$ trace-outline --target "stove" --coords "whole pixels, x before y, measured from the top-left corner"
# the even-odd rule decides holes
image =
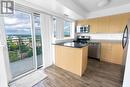
[[[89,58],[95,58],[99,60],[100,60],[101,52],[101,46],[100,42],[94,41],[93,42],[90,38],[90,36],[77,36],[77,40],[74,42],[77,42],[83,44],[87,44],[88,46],[88,54]]]

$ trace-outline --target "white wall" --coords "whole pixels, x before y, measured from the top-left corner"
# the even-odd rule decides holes
[[[39,26],[41,26],[42,36],[42,42],[43,56],[43,67],[45,68],[53,64],[53,56],[54,58],[53,54],[52,39],[52,33],[53,29],[52,25],[53,27],[52,22],[53,24],[52,17],[50,15],[42,14],[40,16],[40,23],[43,24]]]
[[[8,72],[6,67],[5,54],[4,49],[7,48],[3,45],[0,45],[0,56],[1,54],[0,61],[1,61],[0,66],[0,87],[8,87],[8,79],[7,72]]]
[[[6,64],[6,67],[5,65],[7,72],[8,77],[7,75],[8,78],[8,81],[10,81],[12,77],[11,76],[9,63],[8,50],[6,44],[7,46],[6,37],[6,36],[4,28],[4,20],[3,15],[0,15],[0,45],[4,46],[4,48],[3,53],[5,54],[4,57],[0,57],[3,58]],[[2,55],[4,54],[1,54],[1,56]],[[0,51],[2,52],[2,50]],[[1,63],[0,62],[0,64],[1,64]]]
[[[11,74],[10,76],[9,71],[10,73],[9,68],[9,62],[7,54],[7,49],[5,39],[6,38],[4,34],[5,34],[4,31],[3,17],[3,15],[0,15],[0,87],[8,87],[8,82],[11,78]]]

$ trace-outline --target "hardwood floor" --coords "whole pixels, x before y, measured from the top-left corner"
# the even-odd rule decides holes
[[[49,76],[48,77],[34,86],[35,87],[122,87],[121,84],[122,86],[121,73],[121,66],[119,65],[103,62],[99,62],[99,61],[93,59],[89,59],[89,61],[87,69],[85,73],[82,77],[80,77],[76,75],[66,71],[62,69],[57,67],[54,65],[49,67],[45,69],[45,73]]]

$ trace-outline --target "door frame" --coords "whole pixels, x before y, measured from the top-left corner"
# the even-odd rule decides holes
[[[40,14],[36,13],[32,13],[32,18],[33,16],[32,20],[33,19],[32,23],[33,21],[32,25],[33,23],[32,27],[33,26],[34,39],[34,43],[35,51],[36,65],[36,69],[43,67],[43,49],[42,48],[42,52],[42,65],[38,66],[38,58],[37,60],[38,56],[37,58],[36,45],[36,37],[35,33],[36,35],[36,30],[34,24],[35,26],[34,20],[35,18],[33,17],[38,16],[40,17]],[[43,48],[43,46],[42,41],[43,43],[42,38],[42,33],[41,28],[40,26],[41,39],[41,43],[42,47]],[[39,19],[39,21],[40,21],[40,20]],[[41,24],[41,23],[40,22],[40,24]]]

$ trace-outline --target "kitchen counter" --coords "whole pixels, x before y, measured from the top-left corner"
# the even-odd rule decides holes
[[[59,43],[54,45],[57,45],[69,47],[77,48],[81,48],[89,45],[86,43],[82,44],[84,43],[74,42],[66,42],[64,43]]]
[[[74,42],[68,42],[55,44],[54,45],[64,46],[69,47],[77,48],[81,48],[87,46],[91,45],[89,44],[101,43],[98,41],[89,41],[86,43]]]
[[[88,53],[88,48],[87,44],[82,44],[75,42],[68,42],[66,43],[56,44],[55,47],[55,65],[63,69],[78,75],[81,76],[82,76],[85,71],[87,67]]]

